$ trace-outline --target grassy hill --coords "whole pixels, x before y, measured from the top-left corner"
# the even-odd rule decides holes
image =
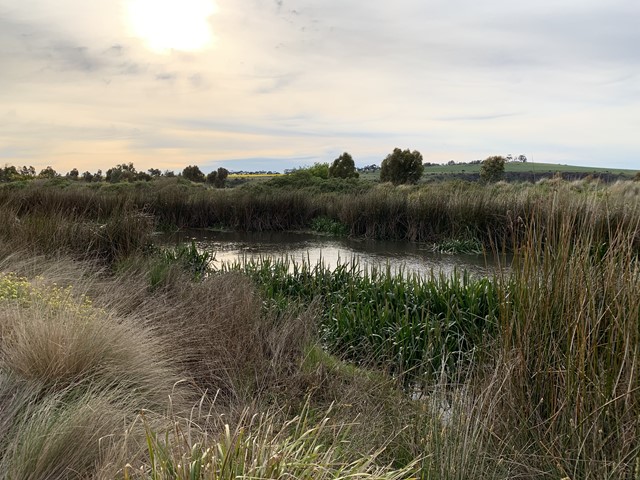
[[[558,172],[566,179],[581,177],[592,174],[606,181],[614,181],[620,177],[624,179],[632,179],[639,170],[608,168],[532,162],[523,163],[517,162],[506,163],[505,170],[505,179],[509,181],[534,181],[544,177],[550,177]],[[453,179],[454,178],[472,181],[477,180],[480,170],[480,164],[459,164],[451,165],[441,164],[443,165],[425,166],[421,181],[425,182]],[[379,179],[379,171],[360,173],[360,179],[376,181]]]
[[[529,162],[525,163],[515,162],[510,162],[505,165],[505,172],[530,173],[553,173],[557,172],[566,173],[606,173],[627,175],[631,177],[635,175],[636,171],[627,169],[616,169],[596,167],[591,167],[546,163],[541,163]],[[480,164],[471,165],[467,164],[462,164],[458,165],[442,165],[425,167],[424,175],[455,173],[479,173],[480,169]]]

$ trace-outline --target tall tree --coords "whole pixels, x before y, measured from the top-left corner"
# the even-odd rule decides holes
[[[358,178],[359,174],[356,170],[354,161],[350,154],[345,152],[332,162],[332,164],[329,168],[328,173],[329,177],[348,178]]]
[[[412,183],[416,183],[420,178],[424,169],[422,162],[423,158],[420,152],[415,149],[412,153],[409,149],[403,150],[395,148],[393,152],[384,159],[381,165],[380,178],[381,182],[391,182],[395,185]]]

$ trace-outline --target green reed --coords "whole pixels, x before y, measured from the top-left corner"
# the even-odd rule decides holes
[[[444,371],[451,372],[467,364],[479,354],[484,340],[495,334],[498,301],[495,283],[487,278],[472,278],[468,273],[454,272],[451,276],[431,274],[426,278],[418,275],[392,271],[389,267],[382,269],[361,267],[356,260],[341,262],[333,269],[321,262],[315,263],[261,258],[244,260],[220,266],[221,271],[240,271],[252,277],[262,288],[266,297],[284,309],[291,302],[310,303],[314,300],[321,302],[320,339],[329,350],[357,363],[378,365],[388,369],[407,383],[431,382]]]

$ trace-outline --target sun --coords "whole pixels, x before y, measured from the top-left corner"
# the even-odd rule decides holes
[[[159,53],[168,52],[172,50],[189,51],[195,51],[205,49],[213,43],[213,35],[209,21],[210,17],[215,13],[216,7],[212,0],[129,0],[127,10],[129,24],[133,34],[143,40],[148,48]]]

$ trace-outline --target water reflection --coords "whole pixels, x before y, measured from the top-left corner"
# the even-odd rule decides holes
[[[496,262],[482,255],[454,255],[434,253],[428,245],[403,242],[326,237],[303,233],[281,232],[225,232],[201,230],[186,230],[174,234],[161,236],[161,243],[173,245],[194,241],[199,249],[210,251],[215,254],[215,261],[218,266],[223,262],[231,262],[244,258],[252,258],[269,257],[273,259],[281,259],[288,258],[297,262],[308,261],[313,265],[322,260],[328,267],[356,259],[362,268],[390,268],[395,272],[401,271],[407,274],[416,273],[422,275],[441,272],[448,275],[455,270],[466,270],[473,275],[481,276],[492,275],[498,267]]]

